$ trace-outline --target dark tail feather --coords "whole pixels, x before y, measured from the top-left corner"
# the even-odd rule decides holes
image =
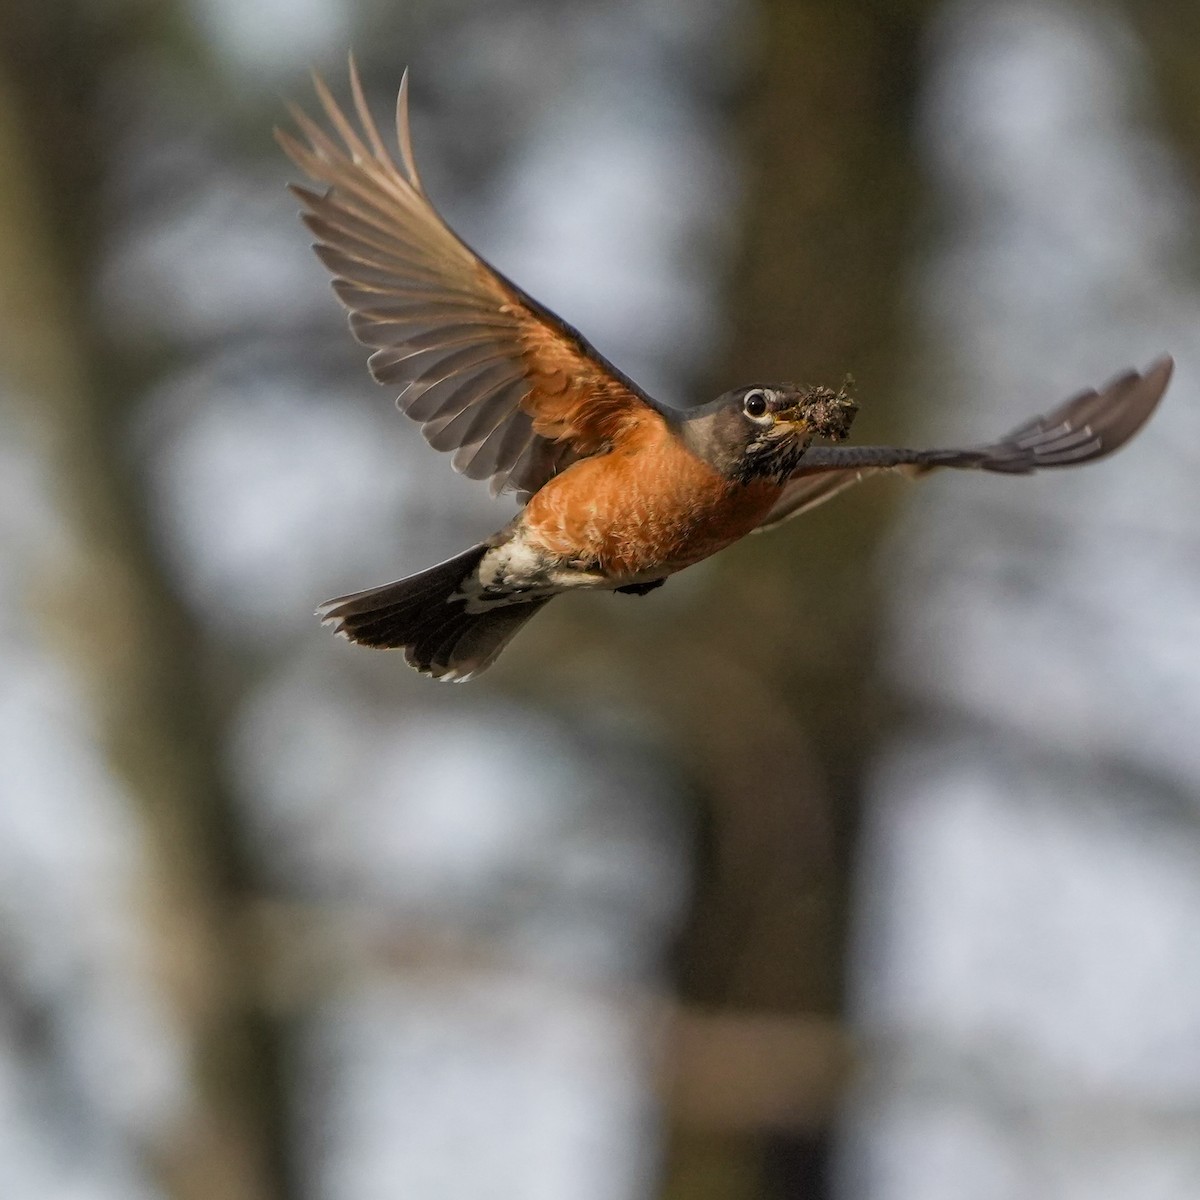
[[[475,570],[489,547],[482,543],[446,561],[403,580],[327,601],[318,608],[317,614],[339,634],[358,644],[378,648],[404,648],[406,661],[422,673],[447,681],[464,681],[486,670],[525,622],[547,602],[548,597],[520,604],[503,605],[481,613],[469,613],[462,599],[452,599],[465,577]]]

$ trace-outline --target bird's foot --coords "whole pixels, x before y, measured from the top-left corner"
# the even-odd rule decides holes
[[[613,589],[618,593],[642,596],[655,589],[662,586],[666,582],[665,578],[650,581],[650,582],[626,585]]]

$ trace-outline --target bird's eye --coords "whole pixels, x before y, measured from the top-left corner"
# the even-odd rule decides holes
[[[743,400],[743,410],[747,416],[756,419],[763,417],[767,412],[769,408],[767,396],[762,390],[752,390],[746,394]]]

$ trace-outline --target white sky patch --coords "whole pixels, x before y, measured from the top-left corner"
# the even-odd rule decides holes
[[[319,1116],[314,1132],[327,1151],[313,1167],[326,1195],[372,1200],[418,1195],[424,1200],[478,1200],[511,1195],[527,1200],[617,1200],[650,1195],[654,1162],[653,1121],[645,1073],[648,1050],[645,1017],[634,1008],[526,976],[441,977],[433,974],[387,984],[367,984],[330,1005],[319,1021],[313,1045],[313,1070],[331,1080],[340,1118],[331,1127]]]
[[[351,25],[351,6],[341,0],[191,0],[190,8],[199,24],[222,58],[240,71],[247,80],[261,82],[264,76],[271,78],[285,77],[328,55],[332,47],[348,47]]]
[[[454,513],[438,515],[412,466],[415,456],[430,453],[415,429],[407,430],[387,395],[381,392],[374,407],[338,390],[318,391],[301,376],[266,381],[233,363],[226,379],[206,370],[176,380],[151,400],[135,450],[147,463],[162,547],[199,610],[236,639],[288,638],[308,629],[315,605],[331,596],[430,564],[407,555],[403,532],[427,522],[455,528]]]

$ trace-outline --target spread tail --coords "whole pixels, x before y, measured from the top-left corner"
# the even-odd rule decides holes
[[[462,682],[486,670],[521,627],[547,602],[548,597],[522,603],[504,605],[479,613],[467,612],[465,600],[455,597],[463,580],[475,570],[489,547],[481,543],[449,560],[402,580],[327,601],[318,608],[317,615],[337,633],[358,644],[378,648],[403,648],[407,662],[420,672],[445,681]]]

